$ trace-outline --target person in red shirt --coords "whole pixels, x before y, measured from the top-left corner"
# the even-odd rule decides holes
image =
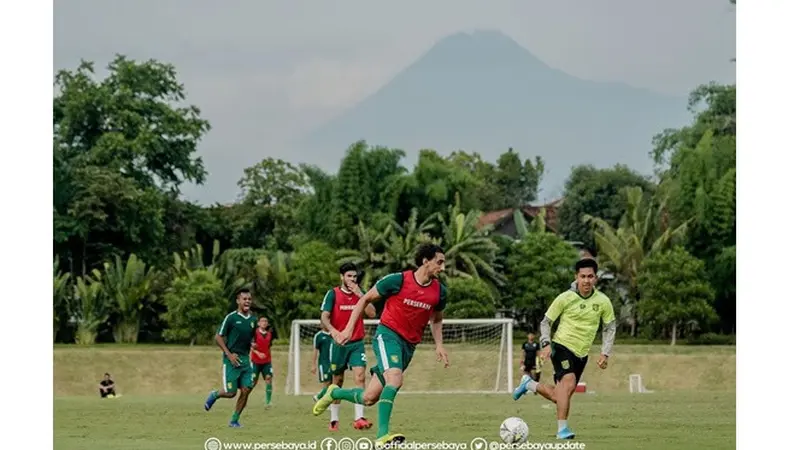
[[[353,316],[354,309],[363,294],[357,283],[358,269],[355,264],[348,262],[339,267],[341,285],[330,289],[325,295],[321,309],[321,323],[324,329],[339,332],[343,331]],[[365,389],[366,356],[363,340],[365,334],[362,313],[373,319],[376,315],[374,305],[369,305],[355,318],[355,327],[349,342],[342,345],[333,342],[331,347],[330,362],[330,370],[333,376],[332,384],[340,387],[343,385],[344,371],[349,368],[353,373],[355,386]],[[357,429],[369,429],[373,424],[364,417],[364,405],[356,404],[353,427]],[[338,430],[338,422],[339,402],[330,405],[331,417],[329,430],[334,431]]]
[[[273,373],[271,361],[271,347],[274,340],[278,338],[277,332],[269,325],[267,317],[263,316],[258,319],[258,327],[253,340],[251,351],[251,360],[253,376],[253,385],[252,389],[254,389],[258,382],[259,376],[263,377],[266,387],[266,392],[265,403],[266,407],[270,407],[272,394],[272,383]]]
[[[382,298],[386,299],[379,325],[372,340],[372,345],[378,364],[371,368],[372,377],[367,388],[344,389],[332,384],[312,408],[313,415],[320,415],[337,399],[368,406],[378,403],[378,419],[376,447],[383,448],[390,444],[403,442],[406,438],[401,434],[389,434],[389,424],[394,400],[403,383],[404,373],[411,361],[416,345],[420,343],[426,326],[430,323],[437,361],[443,361],[445,367],[449,367],[448,355],[443,345],[442,331],[443,311],[446,305],[446,287],[436,278],[445,268],[445,251],[431,242],[420,246],[414,259],[418,267],[415,271],[406,271],[385,276],[358,301],[343,332],[332,330],[331,335],[340,346],[350,341],[355,334],[361,315],[367,305]]]

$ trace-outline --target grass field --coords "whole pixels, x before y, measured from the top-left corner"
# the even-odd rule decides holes
[[[286,354],[278,350],[275,355],[276,385],[272,408],[265,411],[263,384],[257,387],[241,419],[244,429],[226,428],[234,402],[219,400],[211,412],[204,412],[202,404],[208,391],[219,384],[219,353],[210,347],[189,348],[160,346],[101,346],[90,348],[58,346],[54,347],[55,449],[201,449],[207,438],[216,437],[224,443],[245,443],[319,440],[330,435],[326,428],[328,416],[314,417],[310,412],[312,403],[309,397],[284,395]],[[670,347],[666,346],[617,346],[608,371],[601,371],[590,364],[585,379],[592,394],[576,394],[569,422],[587,449],[735,449],[735,347]],[[402,395],[397,398],[392,427],[417,442],[446,441],[468,442],[477,436],[496,441],[499,425],[506,416],[521,416],[531,427],[531,442],[553,442],[556,410],[544,400],[530,395],[515,403],[508,395]],[[490,354],[482,355],[475,348],[450,347],[453,365],[448,370],[436,366],[431,350],[419,348],[408,374],[408,388],[456,389],[482,387],[496,376],[497,351],[489,363],[479,363]],[[113,373],[123,397],[112,400],[101,400],[95,388],[104,371]],[[375,437],[374,429],[362,432],[348,427],[353,415],[353,405],[343,404],[341,411],[342,427],[337,437]],[[628,394],[628,374],[641,373],[651,394]],[[368,417],[375,421],[376,410],[369,408]],[[311,390],[318,386],[304,382],[303,389]],[[543,376],[549,379],[549,366]]]

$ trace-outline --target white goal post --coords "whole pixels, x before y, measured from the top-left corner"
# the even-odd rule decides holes
[[[433,342],[430,326],[426,326],[422,342],[418,344],[404,381],[403,393],[453,393],[468,394],[512,393],[515,381],[513,319],[444,319],[443,321],[443,338],[451,366],[445,370],[435,359]],[[313,337],[320,329],[320,321],[316,319],[292,321],[285,393],[291,395],[311,395],[320,391],[321,385],[316,375],[312,374],[314,352]],[[368,383],[370,378],[369,369],[376,364],[372,346],[372,337],[380,320],[376,319],[364,319],[366,334],[364,340]],[[354,379],[348,370],[344,375],[344,387],[351,387]]]

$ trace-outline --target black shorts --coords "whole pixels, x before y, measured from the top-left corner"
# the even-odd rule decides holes
[[[101,389],[99,390],[100,392],[101,398],[107,398],[108,395],[115,395],[115,393],[114,389],[107,391]]]
[[[525,372],[531,372],[535,370],[536,369],[536,365],[535,361],[531,362],[528,362],[526,361],[523,368]]]
[[[576,384],[580,379],[588,360],[588,356],[581,358],[577,357],[574,353],[562,345],[554,342],[551,342],[551,353],[550,357],[554,370],[554,380],[557,384],[567,373],[574,373],[576,380]]]

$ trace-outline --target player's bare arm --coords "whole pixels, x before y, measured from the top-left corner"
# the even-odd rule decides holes
[[[360,298],[364,295],[359,285],[349,280],[345,282],[346,287]],[[374,305],[370,303],[365,308],[364,312],[367,317],[371,319],[375,318],[377,315],[376,309]]]
[[[236,367],[240,366],[240,362],[237,354],[231,353],[226,344],[224,339],[222,335],[216,334],[215,338],[217,345],[221,348],[223,352],[232,364]]]
[[[311,361],[312,366],[311,369],[311,373],[314,374],[317,372],[316,361],[318,361],[319,353],[319,351],[316,347],[314,350],[314,355]]]
[[[597,363],[601,369],[605,369],[607,366],[609,357],[614,343],[616,330],[616,320],[612,320],[607,323],[604,323],[602,334],[602,338],[601,355]]]
[[[340,330],[338,330],[332,326],[331,321],[331,313],[328,311],[322,311],[320,320],[324,330],[325,328],[332,336],[336,336],[340,334]]]
[[[449,362],[448,355],[443,344],[443,311],[435,311],[431,319],[431,329],[436,349],[437,361],[443,361],[445,368],[449,367]]]

